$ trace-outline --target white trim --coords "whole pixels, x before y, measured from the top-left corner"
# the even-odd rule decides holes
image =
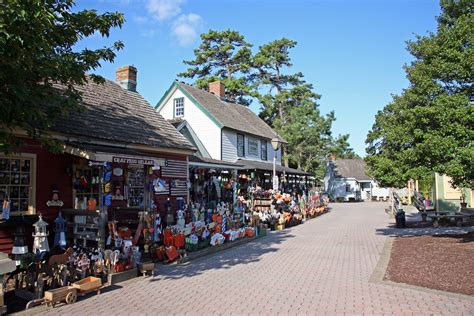
[[[37,164],[37,155],[32,153],[21,153],[13,155],[7,155],[3,153],[0,153],[0,158],[13,159],[17,159],[26,158],[31,160],[30,171],[29,199],[28,210],[27,212],[18,211],[10,213],[10,216],[27,215],[31,215],[36,214],[36,191],[37,185],[36,187]]]

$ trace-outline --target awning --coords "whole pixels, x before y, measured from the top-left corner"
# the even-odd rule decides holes
[[[243,170],[244,169],[254,169],[268,171],[273,171],[273,163],[267,162],[257,161],[244,159],[240,159],[236,162],[244,166]],[[287,167],[277,164],[276,165],[276,171],[279,173],[293,174],[297,175],[306,176],[312,175],[313,174],[309,173],[296,169]]]
[[[210,158],[200,157],[193,155],[194,156],[189,156],[189,165],[192,166],[209,168],[230,169],[241,169],[245,167],[241,164],[233,163],[231,162],[213,159]]]
[[[105,146],[72,142],[66,142],[64,148],[64,153],[65,153],[84,158],[92,161],[103,162],[118,162],[134,164],[139,164],[161,166],[165,166],[166,162],[166,158],[160,158],[152,156],[148,153],[124,147]]]

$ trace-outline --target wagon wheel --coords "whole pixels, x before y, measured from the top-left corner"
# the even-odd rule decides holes
[[[67,304],[71,304],[75,303],[77,299],[77,295],[75,291],[71,291],[73,292],[68,293],[65,299]]]

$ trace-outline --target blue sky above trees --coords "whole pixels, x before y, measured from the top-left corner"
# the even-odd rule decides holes
[[[364,155],[366,134],[374,122],[374,115],[390,101],[392,93],[398,94],[408,84],[402,66],[411,61],[411,56],[405,51],[405,41],[414,38],[414,33],[421,34],[435,30],[435,16],[439,14],[439,2],[434,0],[335,0],[315,1],[225,0],[103,0],[99,1],[77,1],[78,9],[94,8],[101,12],[110,11],[119,11],[124,13],[127,21],[121,30],[112,30],[111,38],[103,39],[98,35],[85,39],[80,46],[98,48],[119,39],[125,43],[125,49],[119,52],[114,64],[106,64],[95,72],[109,79],[114,79],[116,67],[133,63],[138,69],[138,90],[152,105],[156,104],[178,73],[186,69],[182,61],[192,58],[194,48],[199,44],[199,34],[210,29],[220,30],[231,29],[239,31],[256,47],[278,38],[285,37],[295,40],[299,43],[291,54],[294,66],[291,72],[301,71],[305,74],[307,81],[313,83],[317,93],[321,94],[320,107],[322,114],[335,109],[337,119],[333,127],[335,134],[349,133],[351,145],[359,155]],[[250,107],[258,113],[258,105],[255,101]]]

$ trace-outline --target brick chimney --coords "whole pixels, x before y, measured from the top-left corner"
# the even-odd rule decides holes
[[[125,66],[118,68],[116,71],[116,82],[126,89],[133,92],[136,92],[137,82],[137,69],[133,66]]]
[[[218,81],[210,82],[208,86],[209,92],[214,94],[217,96],[222,98],[225,97],[225,87],[223,83],[221,81],[217,80]]]

